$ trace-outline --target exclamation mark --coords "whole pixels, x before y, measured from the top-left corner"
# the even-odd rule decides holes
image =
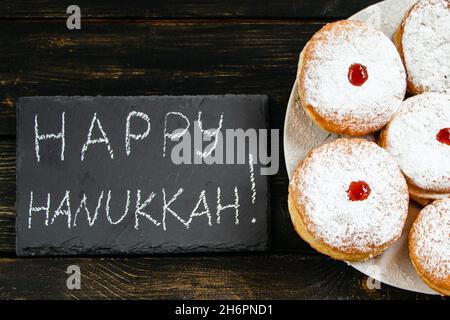
[[[256,188],[255,184],[254,171],[253,156],[250,152],[249,154],[249,163],[250,177],[251,189],[252,193],[251,200],[252,204],[255,204],[256,198]]]

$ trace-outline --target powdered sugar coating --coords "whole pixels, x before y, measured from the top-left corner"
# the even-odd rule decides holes
[[[299,80],[299,89],[303,106],[310,106],[324,119],[344,128],[348,128],[353,131],[367,133],[377,131],[389,121],[399,106],[404,97],[406,89],[406,74],[400,57],[394,45],[383,33],[372,28],[361,22],[355,21],[339,21],[327,25],[315,34],[305,49],[305,55],[303,63],[300,67]],[[349,66],[356,63],[364,65],[367,69],[369,79],[361,86],[353,86],[348,79]]]
[[[402,44],[402,49],[405,63],[408,75],[408,79],[419,92],[430,91],[445,93],[450,93],[450,5],[448,0],[420,0],[413,8],[403,23]]]
[[[444,280],[450,278],[450,199],[446,199],[437,201],[425,207],[420,213],[411,231],[411,242],[412,253],[417,259],[414,261],[431,277]]]
[[[436,136],[441,129],[450,127],[450,95],[446,95],[435,93],[425,93],[420,95],[412,97],[404,101],[399,111],[386,129],[384,146],[396,160],[410,183],[424,190],[432,192],[450,192],[450,146],[438,141]]]
[[[306,219],[305,223],[309,231],[326,244],[343,252],[356,253],[370,253],[375,249],[388,245],[397,239],[401,234],[407,214],[408,206],[408,195],[406,182],[402,175],[398,166],[389,154],[374,143],[360,139],[339,139],[333,142],[314,149],[295,171],[289,186],[296,196],[294,200],[297,208],[302,208]],[[370,186],[371,192],[368,198],[363,201],[349,201],[347,193],[349,186],[352,181],[365,181]]]

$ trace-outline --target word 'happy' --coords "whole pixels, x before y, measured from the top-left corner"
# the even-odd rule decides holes
[[[192,140],[189,130],[191,126],[190,120],[182,112],[167,112],[164,118],[162,153],[163,159],[167,154],[167,141],[181,141],[172,148],[171,159],[173,164],[246,164],[250,153],[253,160],[269,167],[260,169],[262,175],[273,175],[279,170],[278,147],[278,130],[274,129],[270,131],[271,147],[270,157],[268,153],[268,129],[255,130],[250,128],[245,131],[241,129],[225,129],[225,140],[222,131],[224,113],[219,116],[217,128],[203,129],[202,112],[198,111],[198,116],[193,126],[194,136]],[[132,154],[132,145],[149,137],[151,129],[150,116],[142,112],[132,111],[126,116],[124,138],[125,152],[128,157]],[[96,145],[104,145],[110,158],[114,159],[116,150],[114,150],[109,137],[102,124],[100,117],[94,112],[84,144],[80,147],[80,160],[84,162],[91,146]],[[40,143],[49,140],[61,140],[60,160],[64,162],[66,145],[66,116],[64,111],[61,115],[61,131],[54,133],[41,133],[39,126],[38,115],[34,115],[34,140],[36,161],[41,162]],[[132,124],[137,121],[145,125],[145,130],[136,133]],[[170,131],[171,121],[184,123],[183,127]],[[195,152],[191,152],[193,139]],[[246,149],[246,141],[248,141],[248,153]],[[205,142],[209,144],[203,148]],[[235,148],[237,160],[235,160]]]

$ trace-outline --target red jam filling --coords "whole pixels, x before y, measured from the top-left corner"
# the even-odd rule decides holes
[[[352,181],[347,192],[348,194],[349,200],[354,201],[361,201],[367,199],[371,192],[371,190],[369,186],[366,182],[362,181],[354,181],[353,183]]]
[[[368,74],[367,69],[366,67],[360,64],[352,64],[349,68],[348,74],[348,78],[351,84],[355,86],[361,86],[366,82],[368,78]]]
[[[450,128],[444,128],[439,131],[436,137],[438,141],[445,144],[450,145]]]

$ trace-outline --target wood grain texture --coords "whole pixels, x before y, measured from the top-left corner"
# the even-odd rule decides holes
[[[263,93],[269,95],[271,126],[275,128],[282,128],[284,113],[291,88],[295,78],[299,53],[310,36],[322,26],[321,22],[300,23],[296,22],[238,22],[234,23],[172,20],[154,21],[111,22],[93,20],[86,22],[83,30],[74,32],[66,29],[65,24],[58,21],[0,21],[0,39],[7,44],[0,52],[0,134],[15,134],[15,103],[18,97],[36,95],[177,95],[188,94]]]
[[[15,160],[16,156],[15,151],[15,139],[2,139],[0,142],[0,255],[12,255],[15,251],[15,211],[14,207],[15,201]]]
[[[180,256],[144,258],[82,258],[48,259],[44,258],[24,259],[0,259],[0,299],[30,299],[34,298],[49,299],[318,299],[374,299],[389,298],[394,299],[439,298],[407,292],[383,285],[380,290],[369,290],[366,285],[367,278],[343,263],[315,256],[292,255],[220,256]],[[81,290],[70,290],[66,289],[67,268],[70,264],[80,266],[81,276]]]
[[[210,0],[206,1],[198,0],[155,0],[141,1],[137,0],[121,1],[98,1],[79,0],[75,3],[81,8],[82,17],[89,18],[309,18],[328,18],[332,19],[345,18],[362,9],[379,1],[375,0],[271,0],[266,1],[254,0]],[[31,2],[24,0],[5,0],[0,3],[0,16],[11,18],[67,18],[66,8],[74,2],[67,0],[39,0]]]

